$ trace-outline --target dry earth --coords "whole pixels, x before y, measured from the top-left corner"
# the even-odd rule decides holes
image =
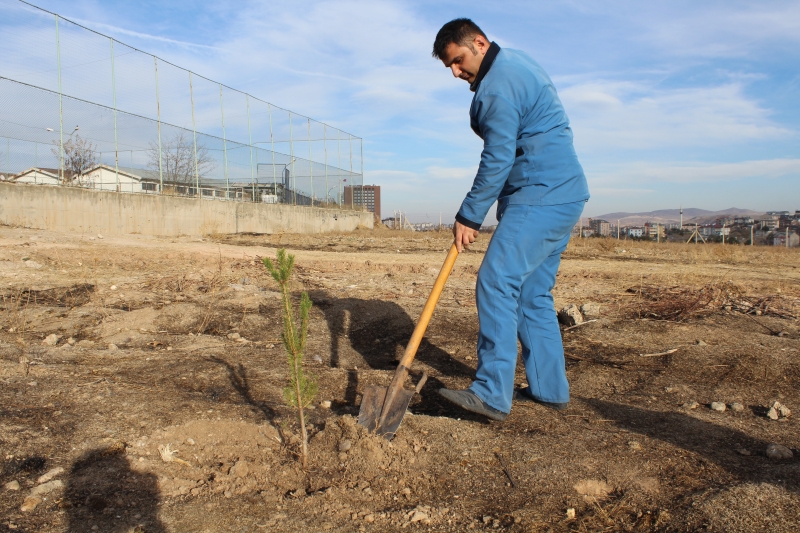
[[[448,236],[380,230],[328,235],[212,236],[207,239],[79,236],[5,227],[0,228],[0,531],[253,531],[660,531],[792,532],[800,530],[800,407],[799,258],[796,250],[587,240],[570,243],[555,290],[556,305],[600,303],[600,315],[592,322],[563,331],[573,398],[568,411],[555,412],[536,405],[516,404],[507,421],[493,424],[443,403],[435,392],[439,386],[466,387],[474,373],[477,324],[473,286],[488,237],[458,259],[413,370],[431,375],[392,443],[365,433],[354,421],[365,384],[387,384],[448,248]],[[297,255],[297,289],[309,291],[313,302],[306,366],[319,379],[319,400],[332,402],[309,411],[310,469],[299,468],[297,420],[280,396],[287,377],[277,289],[258,259],[273,256],[279,246]],[[793,458],[769,459],[765,449],[773,442],[791,449]],[[771,420],[766,411],[776,400],[797,413]],[[712,401],[727,404],[723,412],[710,409]]]

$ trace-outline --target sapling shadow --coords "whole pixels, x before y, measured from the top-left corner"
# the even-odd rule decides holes
[[[278,249],[275,265],[269,258],[263,258],[263,263],[274,279],[280,286],[282,297],[282,312],[283,326],[282,341],[287,354],[289,370],[289,384],[283,391],[284,398],[289,406],[297,408],[298,417],[301,430],[302,442],[301,456],[303,469],[307,468],[307,444],[308,440],[304,417],[304,409],[312,403],[318,391],[316,380],[313,375],[305,373],[302,364],[308,329],[309,313],[312,303],[306,291],[301,294],[299,313],[299,328],[292,303],[290,280],[293,270],[295,257],[291,254],[287,255],[285,249]]]

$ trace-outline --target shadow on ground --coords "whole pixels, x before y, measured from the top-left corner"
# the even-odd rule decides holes
[[[697,454],[718,465],[745,482],[778,484],[796,493],[800,493],[800,478],[797,474],[798,458],[798,451],[794,449],[795,459],[782,462],[771,462],[764,456],[768,442],[752,437],[741,431],[697,419],[682,413],[653,411],[597,399],[583,398],[581,399],[599,412],[603,418],[615,421],[618,426],[632,432],[665,442],[690,452]],[[754,456],[742,456],[737,453],[737,448],[749,451]]]
[[[310,294],[313,304],[324,313],[330,333],[330,366],[334,368],[352,368],[365,363],[370,369],[387,370],[387,378],[392,375],[414,330],[416,323],[402,307],[395,302],[379,300],[367,300],[355,298],[336,298],[322,291],[315,291]],[[423,337],[415,360],[431,367],[437,375],[430,376],[418,399],[412,400],[412,411],[421,414],[456,417],[485,422],[485,418],[459,409],[440,397],[436,391],[446,385],[438,378],[470,378],[474,376],[474,369],[458,360]],[[344,402],[355,406],[360,392],[358,372],[351,370],[347,372],[348,380]],[[412,377],[415,382],[420,376],[412,368]],[[358,358],[353,357],[347,345],[358,354]]]
[[[130,467],[123,449],[112,454],[107,450],[96,450],[85,453],[71,468],[67,482],[64,500],[67,508],[68,531],[72,533],[87,532],[125,532],[136,531],[152,533],[164,533],[166,529],[158,517],[158,509],[160,498],[156,475],[150,473],[134,472]]]

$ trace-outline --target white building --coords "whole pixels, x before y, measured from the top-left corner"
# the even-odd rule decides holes
[[[141,176],[121,170],[117,171],[112,167],[100,164],[85,172],[80,176],[75,185],[98,190],[103,190],[119,192],[140,193],[157,193],[159,189],[159,184],[156,180],[144,178]]]
[[[642,238],[645,234],[645,228],[641,227],[629,227],[628,229],[627,227],[628,236],[634,238]]]
[[[16,183],[20,183],[42,185],[59,185],[60,181],[57,169],[48,169],[30,168],[8,180]]]

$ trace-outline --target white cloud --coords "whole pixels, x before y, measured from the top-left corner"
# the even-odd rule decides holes
[[[730,83],[718,86],[671,89],[653,88],[642,83],[598,80],[571,86],[559,91],[572,122],[579,154],[583,150],[595,153],[605,153],[609,151],[713,147],[728,146],[732,143],[796,136],[796,132],[771,121],[772,112],[757,101],[746,96],[742,83]]]
[[[709,182],[729,182],[748,179],[773,179],[796,175],[800,179],[800,159],[793,158],[784,159],[754,160],[730,163],[707,163],[703,162],[673,163],[638,162],[621,165],[617,169],[595,172],[590,175],[590,188],[591,192],[613,190],[607,187],[616,184],[651,184],[659,182],[682,183]],[[591,185],[600,185],[592,188]]]

